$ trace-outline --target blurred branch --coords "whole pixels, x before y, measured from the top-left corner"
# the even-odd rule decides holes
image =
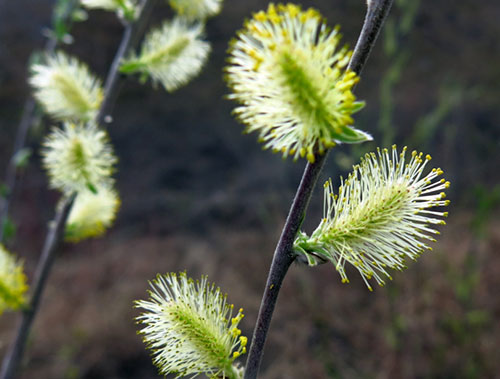
[[[245,379],[253,379],[257,378],[268,330],[281,286],[288,269],[295,259],[292,254],[293,243],[304,218],[307,207],[313,190],[326,160],[328,153],[321,155],[316,154],[316,159],[314,163],[308,163],[306,166],[273,257],[254,332],[245,370]],[[365,20],[352,57],[348,69],[360,74],[367,60],[384,21],[391,7],[393,0],[369,0]]]
[[[127,24],[122,40],[111,66],[106,80],[104,92],[105,96],[96,120],[99,125],[105,122],[111,122],[111,118],[110,114],[118,95],[121,83],[124,76],[119,72],[120,65],[122,60],[129,51],[134,48],[138,43],[153,9],[154,4],[154,0],[143,0],[141,11],[140,15],[136,22],[130,23]]]
[[[394,109],[394,89],[400,81],[411,57],[407,47],[408,38],[416,19],[421,4],[421,0],[396,0],[396,6],[400,12],[400,17],[388,20],[384,32],[383,48],[388,60],[388,66],[381,78],[380,91],[380,114],[378,122],[378,128],[381,133],[382,141],[381,146],[390,146],[394,140],[396,133],[393,123]]]
[[[75,197],[75,195],[71,195],[62,205],[57,212],[54,221],[49,225],[49,229],[35,275],[33,286],[32,294],[27,308],[23,310],[21,321],[18,327],[15,339],[4,359],[0,376],[1,379],[8,379],[13,378],[17,367],[22,357],[28,335],[39,305],[49,274],[54,261],[56,252],[62,236],[64,232],[64,228]]]

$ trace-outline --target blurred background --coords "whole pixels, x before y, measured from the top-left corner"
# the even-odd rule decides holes
[[[500,221],[499,217],[500,111],[500,4],[495,0],[434,1],[397,0],[355,92],[368,106],[356,116],[356,126],[374,135],[376,142],[359,146],[336,147],[319,181],[346,175],[362,154],[378,146],[405,145],[432,155],[434,166],[441,167],[452,184],[447,197],[451,199],[450,216],[433,251],[410,263],[407,271],[394,274],[394,280],[370,294],[355,270],[348,271],[352,283],[344,286],[331,264],[315,268],[292,267],[282,289],[265,351],[261,378],[500,378]],[[243,334],[251,337],[272,254],[305,164],[303,160],[291,162],[260,148],[255,135],[242,135],[243,127],[230,115],[234,105],[223,97],[229,92],[222,78],[228,43],[252,12],[267,8],[267,1],[225,1],[222,13],[207,23],[207,39],[214,45],[208,64],[199,76],[173,94],[129,78],[124,82],[108,130],[120,161],[116,181],[123,203],[114,227],[103,237],[76,244],[62,245],[29,341],[20,378],[159,378],[137,331],[133,301],[147,297],[148,281],[160,273],[185,270],[195,279],[204,273],[227,293],[231,303],[244,308]],[[0,178],[7,167],[24,102],[31,92],[26,82],[29,57],[45,45],[44,31],[51,27],[53,0],[0,1]],[[11,225],[6,245],[23,259],[30,279],[59,195],[47,189],[47,179],[40,167],[39,144],[52,120],[43,118],[29,131],[28,146],[34,151],[27,165],[21,170],[10,213]],[[113,13],[91,11],[87,21],[74,23],[71,33],[75,41],[60,48],[86,61],[94,72],[105,78],[124,29]],[[354,46],[364,18],[365,0],[319,0],[301,2],[304,7],[314,6],[327,18],[330,25],[341,24],[344,42]],[[0,317],[0,357],[5,353],[17,322],[17,315],[9,312]],[[321,185],[313,196],[304,227],[309,233],[320,220],[322,209]],[[165,1],[158,1],[149,24],[150,28],[173,16]]]

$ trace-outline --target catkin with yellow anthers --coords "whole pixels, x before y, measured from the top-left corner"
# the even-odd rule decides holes
[[[65,229],[64,237],[66,241],[77,242],[91,237],[95,237],[103,234],[113,223],[120,204],[120,200],[116,191],[109,185],[101,185],[94,191],[86,190],[79,192],[76,198],[69,214]]]
[[[26,301],[25,296],[28,288],[26,276],[23,271],[23,264],[17,261],[12,254],[7,251],[3,245],[0,245],[0,314],[7,310],[17,310],[24,306]]]
[[[146,36],[139,55],[133,55],[123,62],[120,68],[121,72],[128,74],[139,73],[146,76],[150,76],[154,82],[160,82],[167,91],[171,92],[184,85],[200,72],[207,59],[210,49],[209,43],[203,40],[204,31],[202,23],[192,24],[181,18],[176,18],[172,21],[167,21],[159,28],[152,31]]]
[[[153,352],[153,362],[163,375],[174,373],[181,376],[204,374],[210,377],[224,377],[234,379],[242,378],[242,370],[235,365],[234,360],[246,352],[246,338],[240,336],[241,331],[236,327],[243,317],[242,309],[232,318],[233,306],[226,303],[226,296],[221,293],[220,289],[208,283],[206,276],[196,282],[187,277],[185,273],[176,274],[172,273],[158,277],[151,284],[150,300],[136,301],[136,307],[145,310],[137,319],[143,326],[141,333],[146,344]]]
[[[101,81],[92,75],[88,67],[73,57],[72,58],[61,52],[56,53],[58,54],[46,57],[45,63],[40,63],[36,64],[31,67],[31,75],[29,81],[34,90],[34,96],[42,106],[46,112],[56,119],[61,120],[86,121],[91,120],[95,117],[103,99],[103,91],[101,87]]]
[[[108,139],[107,133],[92,123],[86,124],[65,123],[63,128],[54,127],[43,143],[43,164],[48,174],[51,187],[59,190],[68,195],[77,192],[89,190],[97,193],[97,188],[102,185],[110,185],[113,181],[111,177],[117,160]]]
[[[372,139],[369,135],[350,126],[353,122],[352,115],[363,107],[364,103],[356,100],[351,88],[360,80],[356,73],[346,70],[352,52],[345,47],[339,48],[340,36],[338,28],[333,29],[328,28],[320,14],[314,9],[302,10],[299,6],[291,4],[270,4],[266,12],[257,12],[244,26],[230,46],[229,65],[226,69],[228,83],[232,90],[229,97],[241,104],[235,110],[236,117],[246,125],[248,132],[258,132],[259,141],[264,142],[264,147],[287,156],[305,157],[312,163],[316,154],[322,153],[339,143],[358,143]]]
[[[440,234],[434,227],[444,223],[443,218],[449,214],[437,208],[449,205],[442,190],[449,187],[449,182],[436,179],[443,173],[441,169],[433,169],[424,175],[425,168],[430,159],[430,155],[423,159],[423,153],[413,152],[408,162],[406,158],[406,147],[400,154],[394,145],[391,152],[385,149],[367,155],[345,180],[341,179],[341,184],[338,189],[338,195],[334,195],[332,180],[325,183],[324,202],[324,217],[314,232],[309,236],[301,232],[295,242],[294,247],[297,254],[305,255],[309,264],[314,265],[320,261],[329,260],[334,264],[344,283],[349,283],[345,269],[346,262],[356,267],[369,289],[373,289],[367,280],[374,278],[378,284],[383,285],[386,278],[391,279],[388,269],[402,270],[406,267],[406,259],[414,260],[426,250],[431,250],[428,242],[435,242],[434,235]]]
[[[222,0],[169,0],[171,7],[176,11],[178,15],[190,21],[202,21],[219,13],[221,9]]]

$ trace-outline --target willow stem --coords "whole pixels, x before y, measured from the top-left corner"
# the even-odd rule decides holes
[[[104,92],[105,96],[96,119],[98,124],[108,123],[111,122],[111,112],[119,92],[123,79],[126,75],[120,74],[120,65],[127,54],[137,45],[152,11],[154,4],[154,0],[144,0],[142,6],[139,18],[134,22],[129,22],[126,26],[122,40],[110,68],[105,84]]]
[[[49,226],[48,233],[43,248],[40,260],[36,270],[35,277],[32,287],[33,291],[27,307],[23,310],[21,320],[18,327],[15,339],[5,357],[0,376],[1,379],[9,379],[13,377],[22,357],[28,335],[39,306],[42,295],[56,255],[58,245],[64,232],[64,227],[73,203],[75,194],[66,200],[56,213],[55,219]]]
[[[280,289],[288,269],[295,259],[292,253],[294,241],[304,218],[311,195],[327,158],[328,152],[323,155],[316,154],[316,159],[314,163],[308,163],[306,166],[274,254],[255,327],[246,365],[244,379],[251,379],[257,378],[263,353],[265,342]],[[392,5],[393,0],[369,0],[365,20],[348,68],[359,75],[363,69],[384,21]]]
[[[71,210],[76,195],[73,195],[58,212],[53,226],[49,229],[41,258],[37,266],[32,297],[29,306],[23,313],[16,335],[15,339],[3,361],[0,379],[9,379],[13,378],[22,356],[32,323],[39,305],[40,299],[51,269],[57,247],[62,239],[67,218]],[[106,81],[104,97],[97,119],[98,123],[102,123],[105,119],[116,99],[120,88],[119,83],[120,76],[119,71],[121,60],[138,42],[153,8],[154,0],[143,0],[139,18],[133,23],[127,24],[123,37],[108,74]]]

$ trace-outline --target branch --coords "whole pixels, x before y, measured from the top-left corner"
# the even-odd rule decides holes
[[[33,286],[33,292],[27,308],[22,312],[22,316],[14,343],[11,346],[5,357],[0,376],[1,379],[8,379],[12,378],[21,359],[29,332],[33,321],[39,306],[43,291],[53,264],[59,243],[64,232],[64,228],[75,197],[74,195],[66,199],[56,214],[55,219],[50,225],[41,256],[35,275]]]
[[[108,123],[111,122],[111,118],[110,114],[116,100],[124,75],[120,74],[119,69],[122,61],[126,54],[137,45],[146,25],[148,19],[151,14],[154,4],[154,0],[143,0],[139,18],[135,22],[127,24],[123,37],[111,66],[106,80],[104,92],[105,96],[96,119],[98,124]]]
[[[293,202],[274,255],[263,296],[245,370],[245,379],[253,379],[257,378],[268,330],[281,286],[288,269],[294,260],[292,253],[294,240],[304,218],[311,195],[327,157],[328,152],[323,155],[317,156],[315,162],[307,164]],[[383,23],[391,7],[393,0],[368,0],[368,7],[363,27],[350,62],[348,66],[350,70],[360,74],[367,60]]]

